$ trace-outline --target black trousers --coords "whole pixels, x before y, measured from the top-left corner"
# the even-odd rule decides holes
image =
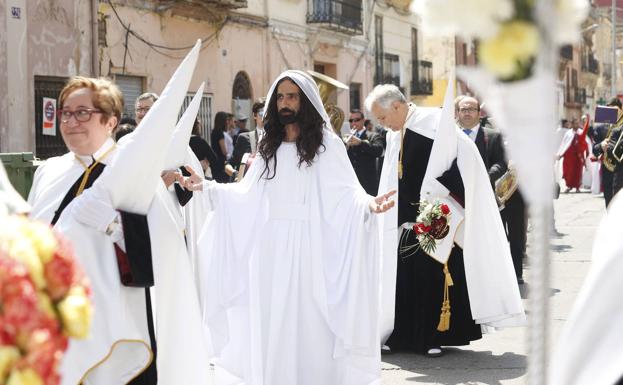
[[[514,268],[517,278],[523,278],[523,260],[526,251],[527,237],[527,208],[520,192],[517,190],[509,199],[501,213],[503,224],[505,228],[510,247],[511,254]]]
[[[613,196],[613,178],[614,174],[610,171],[605,168],[602,163],[602,177],[603,191],[606,208],[608,206]]]

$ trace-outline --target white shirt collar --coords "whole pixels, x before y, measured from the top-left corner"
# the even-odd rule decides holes
[[[477,137],[479,129],[480,129],[480,124],[477,124],[477,125],[470,129],[468,129],[472,132],[468,135],[472,141],[475,141]],[[457,125],[461,131],[466,130],[466,128],[464,128],[457,124]]]
[[[110,137],[106,139],[106,140],[100,148],[91,155],[84,156],[80,155],[74,153],[75,157],[81,159],[86,165],[90,165],[93,159],[97,160],[100,158],[115,145],[115,141]],[[106,164],[106,159],[100,159],[100,163]]]

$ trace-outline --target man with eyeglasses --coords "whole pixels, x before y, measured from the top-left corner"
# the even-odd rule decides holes
[[[345,141],[346,143],[348,156],[354,169],[360,183],[367,193],[376,197],[378,191],[379,177],[377,170],[377,159],[383,154],[383,138],[378,134],[367,131],[364,124],[365,120],[363,112],[358,109],[353,109],[350,113],[349,124],[350,122],[351,133]]]
[[[158,95],[154,93],[148,92],[140,95],[136,100],[135,104],[135,108],[136,122],[139,123],[145,116],[149,110],[158,99]]]
[[[504,141],[500,131],[481,125],[480,114],[480,108],[478,100],[470,96],[459,96],[456,100],[456,114],[458,127],[475,142],[489,175],[492,187],[494,186],[496,181],[507,172],[508,166],[505,156]],[[527,236],[527,207],[518,188],[503,205],[505,206],[501,211],[501,216],[510,246],[517,282],[523,285],[523,260],[526,252]]]
[[[468,96],[459,96],[456,101],[456,109],[457,125],[468,137],[474,141],[484,162],[493,187],[494,182],[506,172],[507,168],[505,157],[502,137],[499,131],[487,127],[481,126],[479,102],[475,98]]]

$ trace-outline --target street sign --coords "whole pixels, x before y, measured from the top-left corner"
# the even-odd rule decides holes
[[[43,100],[43,112],[42,117],[43,121],[42,128],[42,135],[56,136],[56,99],[44,97]]]
[[[11,13],[12,18],[17,19],[21,19],[21,8],[19,7],[11,7],[10,11]]]

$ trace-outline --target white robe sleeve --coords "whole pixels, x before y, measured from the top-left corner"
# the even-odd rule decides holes
[[[330,327],[335,334],[337,342],[334,355],[338,356],[350,353],[372,355],[378,353],[380,344],[379,333],[381,254],[377,226],[377,216],[369,211],[369,203],[372,197],[366,193],[358,181],[343,145],[337,135],[325,133],[325,153],[318,157],[316,173],[320,214],[315,218],[319,223],[311,226],[313,234],[311,244],[314,249],[312,255],[323,255],[318,261],[324,277],[323,282],[315,282],[314,294],[317,301],[324,309]]]
[[[217,356],[229,339],[227,309],[238,303],[246,303],[248,296],[249,261],[257,235],[252,229],[258,228],[257,224],[266,220],[267,209],[261,204],[264,180],[260,178],[265,163],[259,155],[240,183],[221,184],[214,182],[204,182],[203,198],[206,205],[212,206],[212,210],[208,214],[199,236],[197,247],[198,251],[197,270],[199,294],[204,325],[208,327],[214,352]]]

